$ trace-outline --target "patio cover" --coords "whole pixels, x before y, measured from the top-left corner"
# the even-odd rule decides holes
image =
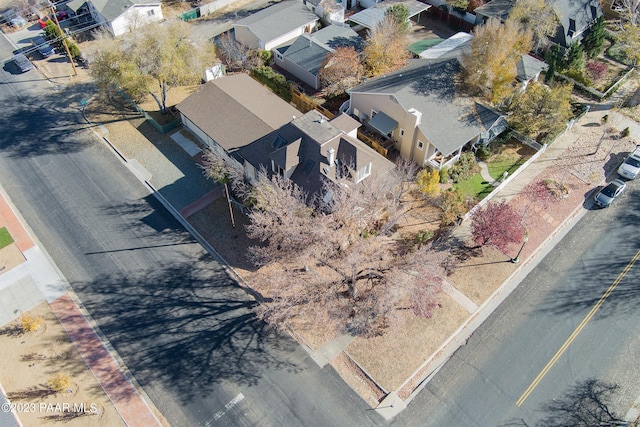
[[[382,112],[378,112],[373,118],[369,120],[368,124],[375,129],[381,133],[385,136],[389,134],[398,126],[398,122],[393,119]]]
[[[432,6],[415,0],[404,0],[406,1],[394,2],[385,1],[378,4],[374,7],[369,8],[355,14],[348,18],[349,21],[363,26],[369,29],[373,29],[376,25],[384,19],[387,8],[395,4],[404,4],[409,10],[409,19],[417,15],[421,12],[429,9]]]

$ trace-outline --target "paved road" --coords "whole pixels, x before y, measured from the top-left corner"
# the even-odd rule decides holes
[[[529,275],[524,281],[439,372],[405,412],[396,419],[397,425],[444,426],[557,426],[566,424],[550,417],[563,417],[562,408],[575,415],[577,387],[584,391],[585,381],[591,378],[616,384],[620,387],[611,400],[611,408],[623,417],[640,394],[640,371],[636,368],[640,349],[640,313],[637,309],[639,301],[640,263],[636,263],[620,281],[617,277],[640,251],[640,237],[637,226],[640,215],[640,182],[633,182],[630,190],[609,210],[590,210],[585,216]],[[601,297],[617,279],[617,286],[589,321],[525,399],[522,395],[586,317]],[[572,394],[568,402],[562,400],[566,393]],[[548,407],[556,399],[555,408]],[[520,399],[522,404],[518,407],[515,403]]]
[[[58,92],[34,70],[23,75],[0,70],[0,102],[4,107],[0,120],[0,181],[44,247],[50,254],[101,329],[152,400],[173,425],[276,425],[280,426],[375,425],[381,419],[342,382],[332,368],[319,369],[301,348],[288,337],[264,329],[251,312],[254,301],[243,293],[221,268],[162,207],[107,148],[82,126],[78,107],[81,99],[86,99],[89,88],[79,84]],[[11,46],[0,36],[0,57],[10,56]]]

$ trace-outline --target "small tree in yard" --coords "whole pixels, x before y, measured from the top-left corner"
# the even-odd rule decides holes
[[[460,189],[454,188],[444,192],[441,195],[441,199],[440,206],[443,212],[442,213],[441,221],[443,225],[447,226],[455,224],[458,220],[464,216],[468,210],[468,204],[465,196]]]
[[[405,33],[409,31],[411,24],[409,18],[410,12],[407,6],[403,4],[394,4],[386,9],[385,16],[389,16],[393,18],[396,22],[400,30]]]
[[[525,232],[521,224],[521,215],[505,202],[488,203],[484,208],[475,213],[472,217],[471,230],[473,240],[478,247],[489,245],[493,246],[506,253],[511,245],[521,242],[524,237]]]
[[[388,15],[370,31],[366,40],[363,52],[364,66],[364,71],[368,76],[373,77],[395,71],[405,66],[408,62],[410,55],[406,49],[407,43],[407,36],[393,16]]]
[[[327,54],[318,72],[318,78],[328,97],[334,97],[343,94],[348,89],[358,84],[360,76],[360,64],[358,54],[352,46],[347,47],[339,47],[333,52]]]
[[[509,119],[510,125],[516,130],[535,137],[541,132],[553,133],[564,127],[572,115],[570,100],[572,85],[555,84],[551,88],[537,82],[528,86],[526,91],[516,96],[511,105],[512,113]]]
[[[454,164],[449,172],[449,175],[454,182],[458,182],[463,181],[472,177],[480,171],[477,161],[473,152],[464,152],[460,157],[456,163]]]
[[[602,53],[604,41],[606,36],[606,32],[604,16],[600,16],[592,26],[588,34],[581,43],[588,58],[593,59],[600,55]]]
[[[498,19],[490,19],[485,25],[476,27],[473,38],[470,43],[470,51],[464,55],[462,60],[463,66],[462,78],[471,91],[483,96],[492,102],[498,103],[507,98],[512,92],[517,72],[516,65],[520,58],[532,48],[532,33],[515,22],[508,19],[504,25]]]
[[[557,28],[557,24],[558,20],[553,8],[546,0],[517,0],[509,14],[508,19],[517,22],[524,27],[533,33],[536,50],[538,49],[547,41],[547,37],[552,36],[555,32]]]
[[[91,72],[102,90],[108,90],[119,87],[134,99],[139,99],[148,94],[152,96],[163,114],[167,114],[166,96],[171,87],[200,83],[204,69],[216,62],[214,45],[207,41],[198,41],[191,38],[188,25],[180,20],[169,23],[148,25],[127,36],[122,36],[116,41],[107,36],[100,38],[94,51],[90,56],[91,64]]]
[[[420,192],[425,195],[430,196],[436,195],[438,191],[438,186],[440,179],[438,170],[429,168],[427,169],[423,169],[419,171],[416,177],[416,184]]]

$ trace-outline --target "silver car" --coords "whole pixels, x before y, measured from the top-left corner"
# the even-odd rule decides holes
[[[14,55],[13,60],[14,62],[20,70],[23,73],[32,69],[33,65],[25,55],[21,53],[17,53],[19,54]]]
[[[619,179],[615,179],[606,186],[596,194],[594,200],[597,205],[603,208],[609,207],[614,200],[622,194],[626,187],[626,183]]]
[[[618,170],[618,174],[627,179],[632,180],[636,178],[640,172],[640,146],[637,146],[635,150],[628,156],[620,166]]]

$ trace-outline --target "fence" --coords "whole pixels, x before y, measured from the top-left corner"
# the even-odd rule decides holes
[[[594,98],[595,100],[600,101],[607,98],[620,88],[624,82],[628,79],[631,74],[636,69],[632,66],[626,73],[604,92],[599,91],[595,89],[588,87],[567,76],[556,72],[554,76],[571,83],[575,86],[574,87],[587,94]]]
[[[388,158],[388,149],[379,144],[377,141],[365,134],[359,130],[358,130],[357,134],[358,138],[359,139],[364,142],[380,154]]]

